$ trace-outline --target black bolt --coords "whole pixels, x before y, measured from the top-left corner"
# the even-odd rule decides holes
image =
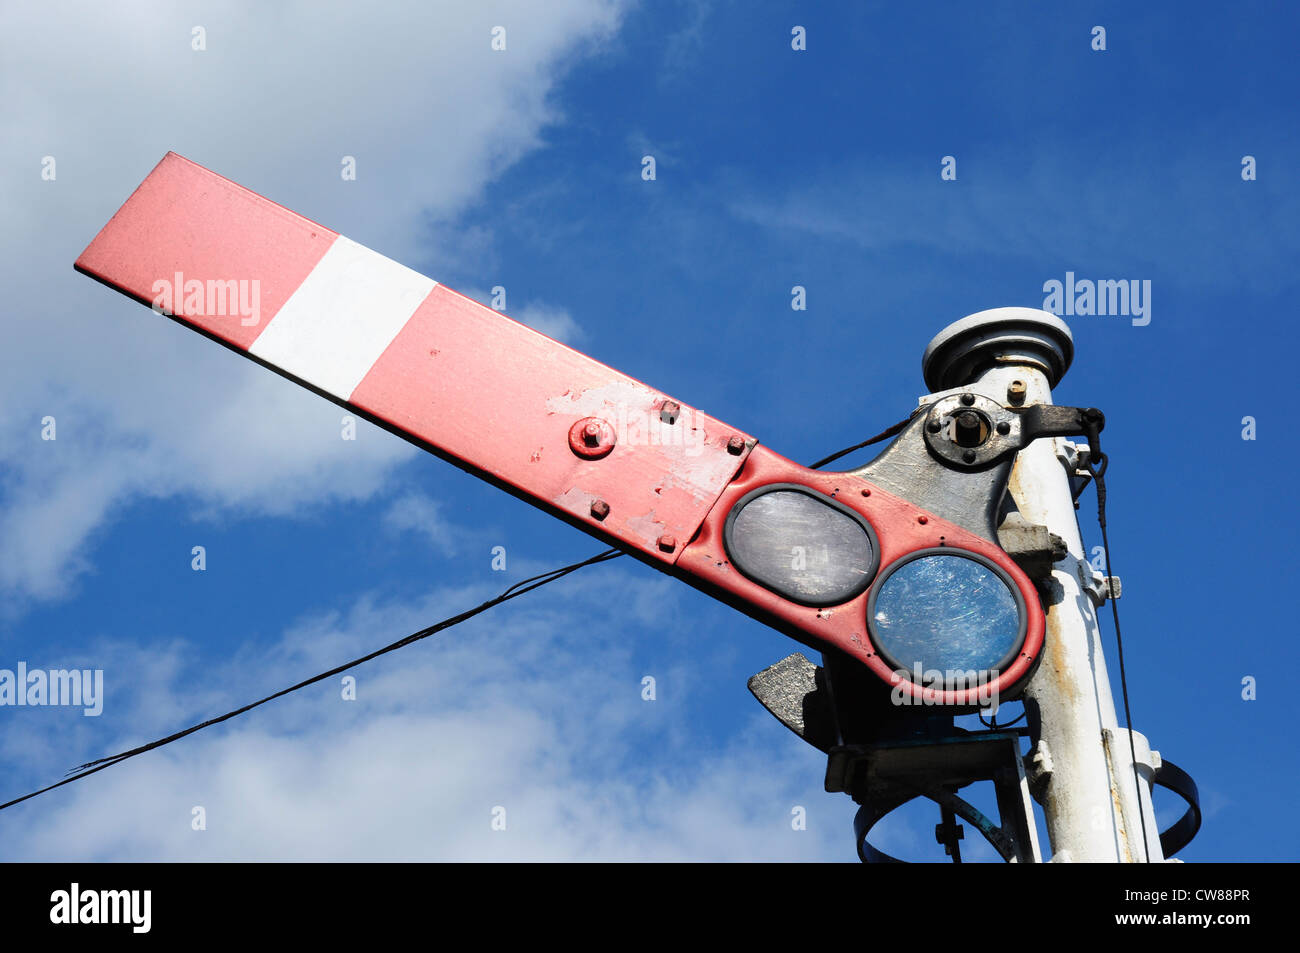
[[[963,411],[956,416],[955,441],[959,446],[968,447],[978,446],[982,441],[984,428],[982,419],[979,414],[973,411]]]
[[[966,450],[963,454],[963,460],[967,463],[973,463],[977,456],[976,452],[972,450]]]
[[[975,402],[975,395],[967,393],[960,396],[961,403],[966,406],[972,406]]]
[[[1005,421],[1002,421],[997,424],[997,432],[1002,435],[1006,435],[1010,432],[1011,426],[1009,422]]]
[[[931,419],[927,425],[927,430],[931,433],[938,433],[942,428],[941,422],[936,419]]]

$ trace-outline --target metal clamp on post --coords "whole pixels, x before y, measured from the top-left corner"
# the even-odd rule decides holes
[[[1200,829],[1202,818],[1198,789],[1193,779],[1185,771],[1166,759],[1162,759],[1161,767],[1155,771],[1153,779],[1154,783],[1180,796],[1189,805],[1182,817],[1169,828],[1159,834],[1161,849],[1166,858],[1171,857],[1189,843]]]

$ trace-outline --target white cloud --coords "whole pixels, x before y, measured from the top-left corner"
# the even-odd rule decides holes
[[[502,299],[492,292],[477,288],[458,289],[461,293],[487,307],[496,307],[513,320],[526,325],[560,342],[572,345],[586,337],[586,332],[566,308],[551,305],[537,299],[517,307],[518,303],[506,295],[504,299],[506,307],[499,306]]]
[[[640,699],[639,671],[629,654],[636,625],[618,604],[577,611],[573,591],[596,580],[571,580],[357,670],[358,701],[341,701],[337,678],[0,814],[0,854],[7,860],[505,859],[526,860],[810,860],[852,857],[851,802],[821,792],[824,757],[787,735],[757,707],[745,726],[718,745],[708,739],[688,694],[670,687],[653,703]],[[103,664],[111,687],[100,734],[66,735],[66,720],[31,711],[2,723],[0,750],[36,773],[55,776],[83,754],[104,754],[247,700],[479,601],[490,592],[484,587],[433,594],[413,606],[362,600],[338,614],[305,619],[273,646],[244,645],[228,663],[180,665],[185,645],[105,647]],[[626,593],[630,602],[659,597],[661,580],[626,566],[590,568],[604,589]],[[792,830],[791,809],[806,808],[807,831]],[[190,829],[194,806],[206,810],[207,830]],[[491,828],[494,807],[506,808],[506,831]]]
[[[392,257],[437,276],[440,264],[466,254],[449,220],[477,198],[496,174],[540,144],[544,128],[562,117],[551,97],[557,79],[590,49],[611,37],[622,19],[620,0],[515,1],[492,4],[387,3],[381,16],[358,17],[353,7],[315,4],[65,4],[54,10],[7,4],[0,13],[0,174],[4,183],[6,226],[0,239],[5,295],[0,376],[0,588],[12,604],[64,595],[85,567],[91,538],[117,508],[135,499],[189,494],[203,506],[288,514],[320,502],[363,499],[378,491],[394,466],[417,452],[376,428],[362,427],[355,442],[340,439],[340,409],[73,273],[71,262],[162,155],[172,149]],[[561,334],[577,333],[566,312],[539,312]],[[59,422],[57,442],[40,440],[40,419],[50,414]],[[490,30],[500,23],[508,27],[507,51],[491,51]],[[339,173],[344,155],[357,157],[357,181],[343,181]],[[55,181],[40,179],[42,156],[57,160]],[[206,28],[206,51],[190,48],[195,24]],[[483,248],[489,237],[476,225],[470,247]]]
[[[1234,165],[1216,169],[1198,152],[1172,153],[1134,171],[1129,157],[1070,155],[1035,147],[976,149],[958,156],[958,180],[941,182],[939,157],[872,158],[828,170],[779,191],[770,184],[727,183],[731,210],[740,220],[785,232],[807,234],[873,251],[922,247],[942,254],[976,257],[1057,258],[1064,268],[1088,267],[1093,262],[1124,262],[1128,270],[1112,277],[1170,275],[1181,284],[1271,290],[1273,277],[1300,253],[1300,208],[1294,192],[1263,183],[1242,184]],[[1206,202],[1196,192],[1211,188],[1248,189],[1260,185],[1269,190],[1265,226],[1255,222],[1261,206],[1243,196],[1241,203]],[[1181,239],[1176,249],[1152,243],[1151,225],[1156,222],[1175,223]],[[1035,283],[1024,290],[1032,302],[1039,290]],[[1062,275],[1047,273],[1040,281]]]
[[[421,493],[408,493],[393,501],[384,515],[384,524],[390,529],[397,532],[417,532],[426,538],[433,547],[446,555],[454,555],[458,549],[458,538],[462,533],[442,516],[442,507],[437,501]]]
[[[566,309],[550,306],[539,302],[524,307],[514,316],[517,320],[554,339],[567,344],[572,344],[580,340],[584,335],[583,330]]]

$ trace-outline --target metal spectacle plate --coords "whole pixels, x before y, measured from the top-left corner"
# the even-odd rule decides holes
[[[944,397],[934,403],[927,415],[924,436],[928,448],[945,462],[960,468],[975,470],[989,465],[1020,448],[1022,444],[1021,415],[1009,410],[990,398],[970,392]],[[978,445],[966,446],[959,444],[956,432],[958,417],[965,412],[973,412],[979,417],[984,434]]]

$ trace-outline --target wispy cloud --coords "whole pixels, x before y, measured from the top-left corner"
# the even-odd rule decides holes
[[[516,316],[517,320],[554,339],[569,344],[578,343],[584,336],[584,331],[566,309],[547,305],[541,302],[524,306]]]
[[[460,537],[464,533],[448,522],[442,514],[442,507],[439,502],[422,493],[408,493],[391,502],[384,515],[384,523],[388,528],[397,532],[413,531],[423,536],[436,549],[445,555],[454,555],[461,546]]]
[[[0,814],[0,849],[7,860],[209,860],[222,859],[808,860],[851,857],[851,803],[821,793],[822,756],[789,737],[757,708],[742,728],[706,752],[690,694],[669,691],[653,702],[641,698],[641,671],[629,654],[639,624],[618,605],[579,611],[571,597],[575,579],[356,671],[356,701],[344,701],[338,679]],[[114,688],[101,720],[106,736],[61,737],[58,712],[28,710],[0,726],[0,750],[22,766],[8,783],[60,771],[85,754],[101,754],[238,703],[413,629],[483,597],[483,589],[446,590],[401,604],[366,597],[336,612],[304,618],[273,645],[244,645],[230,661],[184,665],[184,646],[105,645],[105,667]],[[661,581],[625,567],[605,566],[599,582],[637,601],[659,599]],[[207,830],[192,829],[193,808],[203,807]],[[806,811],[807,830],[791,825],[795,806]],[[19,744],[20,738],[40,738],[43,754]],[[495,809],[504,809],[505,830],[493,829]]]
[[[1070,266],[1109,262],[1140,269],[1144,275],[1172,276],[1187,286],[1273,290],[1274,276],[1300,254],[1300,209],[1295,192],[1262,181],[1243,183],[1229,156],[1218,166],[1203,152],[1174,153],[1135,171],[1131,160],[1029,147],[1015,152],[1003,147],[957,154],[957,180],[940,181],[940,155],[878,160],[827,169],[806,181],[782,186],[737,182],[718,192],[731,196],[730,209],[739,220],[788,233],[809,235],[874,252],[890,249],[925,248],[941,254],[979,258],[1052,259]],[[1257,224],[1262,211],[1268,225]]]

